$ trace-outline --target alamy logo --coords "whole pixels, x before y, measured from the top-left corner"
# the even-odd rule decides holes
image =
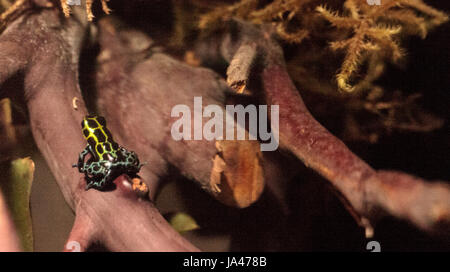
[[[77,6],[81,5],[81,0],[67,0],[67,4],[70,5],[74,6],[72,5],[79,5]]]
[[[66,250],[72,252],[81,252],[81,246],[79,242],[75,241],[69,241],[66,245]]]
[[[200,140],[205,139],[209,141],[216,140],[235,140],[235,134],[237,140],[246,140],[246,116],[248,116],[248,140],[262,140],[260,147],[261,151],[273,151],[277,149],[279,144],[279,105],[270,105],[270,133],[268,122],[268,105],[259,105],[258,108],[254,105],[248,105],[245,107],[242,105],[226,105],[225,110],[220,105],[209,105],[203,108],[202,101],[202,97],[194,97],[193,122],[192,121],[191,109],[186,105],[177,105],[172,108],[171,117],[180,118],[173,123],[171,130],[171,134],[174,140],[178,141],[182,140]],[[203,118],[211,118],[206,122],[203,126]],[[192,127],[194,131],[192,136]],[[237,124],[235,131],[235,123]],[[237,121],[235,122],[235,116]]]
[[[366,0],[369,5],[381,5],[381,0]]]
[[[366,246],[366,249],[370,251],[371,252],[381,252],[381,246],[379,242],[377,241],[369,241]]]

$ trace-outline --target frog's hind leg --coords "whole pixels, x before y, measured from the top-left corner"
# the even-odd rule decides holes
[[[133,169],[132,172],[139,172],[141,167],[145,165],[145,163],[141,164],[137,155],[134,151],[127,151],[126,149],[122,148],[121,147],[120,151],[125,161],[124,162],[120,162],[122,166],[124,166],[129,169]]]
[[[94,179],[92,178],[90,178],[86,176],[86,178],[85,178],[87,182],[86,187],[85,185],[85,189],[86,191],[90,189],[90,188],[94,188],[96,187],[95,183],[96,183]]]
[[[85,188],[85,190],[89,190],[90,188],[94,188],[100,190],[104,188],[105,187],[106,179],[107,178],[103,178],[99,181],[95,181],[95,180],[90,178]]]
[[[108,172],[106,169],[101,163],[97,162],[91,162],[89,161],[83,165],[82,169],[86,175],[86,178],[87,184],[85,189],[87,190],[91,188],[102,189],[104,185],[106,182],[106,178],[108,174],[109,170]],[[99,177],[102,177],[102,179],[98,180]]]
[[[86,191],[90,189],[90,188],[101,189],[102,189],[103,185],[102,187],[101,183],[102,185],[101,181],[98,181],[90,180],[87,184],[85,188]]]
[[[89,178],[88,184],[87,184],[85,189],[88,190],[91,188],[96,188],[94,189],[101,190],[106,188],[107,182],[110,178],[111,174],[111,170],[108,170],[101,180],[97,181],[93,178]],[[104,169],[103,167],[102,169]]]

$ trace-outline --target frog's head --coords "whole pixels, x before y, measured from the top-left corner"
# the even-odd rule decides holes
[[[101,126],[106,127],[106,121],[104,117],[100,116],[90,115],[88,115],[84,117],[81,123],[82,130],[83,129],[95,129],[100,127]]]
[[[84,135],[86,139],[92,134],[93,134],[95,130],[101,128],[99,129],[106,127],[106,121],[104,117],[100,116],[90,115],[86,115],[83,119],[81,123],[81,127]]]

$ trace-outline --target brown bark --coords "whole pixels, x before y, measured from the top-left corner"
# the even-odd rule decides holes
[[[142,170],[143,175],[152,172],[151,186],[156,187],[160,177],[166,174],[167,162],[180,171],[182,175],[195,181],[205,190],[223,202],[237,207],[247,207],[258,199],[264,187],[264,181],[261,154],[258,141],[209,141],[203,138],[199,140],[185,140],[175,141],[171,134],[172,123],[178,119],[171,116],[172,108],[177,105],[187,105],[194,114],[194,97],[201,97],[203,106],[215,104],[223,108],[227,101],[227,94],[230,90],[224,80],[209,69],[193,67],[176,60],[160,52],[159,48],[152,47],[152,41],[143,33],[121,28],[110,18],[99,21],[99,41],[101,49],[98,59],[99,64],[96,80],[98,106],[103,115],[109,120],[109,126],[121,143],[133,150],[138,150],[142,160],[150,162]],[[203,124],[209,119],[203,118]],[[196,128],[192,127],[192,136]]]
[[[22,17],[10,24],[0,38],[0,83],[19,70],[25,70],[25,95],[29,111],[32,132],[37,144],[47,161],[67,202],[75,212],[77,216],[69,241],[78,241],[81,245],[82,249],[86,249],[91,242],[100,242],[107,248],[114,251],[192,251],[199,250],[183,238],[164,220],[152,202],[140,198],[132,191],[131,186],[123,175],[115,180],[117,189],[109,192],[102,192],[94,190],[84,191],[85,181],[75,168],[71,167],[85,143],[79,128],[80,119],[87,113],[78,84],[78,61],[81,44],[85,36],[87,25],[84,14],[77,14],[68,20],[61,18],[59,8],[39,10],[34,14]],[[155,178],[148,172],[143,172],[141,178],[151,180]],[[73,108],[73,98],[78,98],[77,109]]]
[[[274,39],[270,28],[259,29],[249,24],[235,22],[220,36],[211,37],[202,44],[199,56],[206,60],[225,58],[229,63],[227,83],[211,70],[188,66],[162,53],[146,35],[128,30],[124,32],[109,20],[99,22],[99,42],[101,50],[97,60],[96,79],[96,102],[108,121],[108,125],[120,144],[138,153],[142,161],[148,162],[139,173],[150,189],[150,200],[154,197],[160,181],[172,165],[185,176],[194,180],[206,191],[225,203],[245,207],[256,201],[261,193],[266,178],[271,176],[270,186],[282,200],[282,193],[273,182],[277,178],[272,174],[280,171],[281,167],[264,167],[267,154],[260,155],[258,142],[233,143],[201,140],[191,141],[173,141],[170,131],[174,119],[169,115],[173,106],[183,103],[193,109],[193,96],[201,96],[204,105],[215,104],[223,107],[228,101],[229,85],[238,91],[257,96],[264,104],[280,106],[279,130],[281,148],[290,151],[307,165],[329,180],[360,224],[370,231],[381,211],[406,220],[429,232],[446,235],[450,219],[450,190],[448,184],[441,182],[431,183],[422,179],[398,172],[374,170],[317,122],[307,109],[286,70],[282,49]],[[0,37],[0,84],[21,69],[25,75],[25,95],[29,111],[32,131],[38,146],[45,157],[67,201],[77,215],[66,251],[75,240],[84,251],[94,242],[99,242],[114,251],[194,251],[198,250],[170,227],[151,202],[135,194],[125,175],[115,179],[116,189],[108,192],[84,191],[85,181],[77,170],[71,167],[85,144],[78,124],[87,111],[78,84],[78,62],[81,44],[87,30],[86,15],[76,13],[68,20],[62,18],[58,9],[49,7],[15,20]]]
[[[292,152],[307,166],[313,169],[328,180],[340,193],[344,202],[361,225],[365,227],[367,236],[371,236],[373,232],[371,224],[375,223],[380,215],[380,211],[406,220],[427,231],[447,236],[450,222],[450,186],[445,182],[431,182],[409,175],[392,171],[376,171],[348,149],[346,145],[315,120],[306,107],[299,93],[287,72],[282,49],[277,43],[271,27],[265,26],[260,28],[238,20],[231,20],[220,35],[209,37],[198,45],[198,55],[209,64],[221,57],[231,63],[227,71],[228,83],[240,90],[242,83],[258,82],[249,87],[255,95],[259,96],[269,105],[279,105],[280,110],[279,117],[280,146]],[[250,70],[243,73],[242,68]],[[250,75],[246,79],[241,76]]]

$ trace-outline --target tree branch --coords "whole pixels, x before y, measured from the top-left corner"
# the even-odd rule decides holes
[[[144,34],[128,28],[119,27],[115,21],[109,17],[99,21],[99,41],[101,50],[98,57],[98,67],[96,81],[98,106],[101,113],[110,120],[109,126],[121,143],[134,150],[139,150],[141,157],[150,162],[142,171],[150,171],[157,176],[164,176],[169,165],[174,166],[184,176],[196,182],[203,189],[219,200],[229,205],[240,207],[247,207],[258,199],[264,189],[264,179],[261,153],[258,141],[211,141],[204,139],[175,141],[171,134],[171,127],[178,118],[172,117],[171,112],[176,105],[187,105],[194,112],[194,97],[201,97],[203,105],[217,105],[223,109],[229,100],[228,96],[231,92],[225,81],[209,69],[190,66],[162,53],[160,48],[152,46],[152,41]],[[202,117],[203,124],[210,119]],[[190,134],[194,135],[196,129],[194,126]],[[133,131],[133,135],[126,135],[129,131]],[[158,179],[151,185],[156,187]],[[203,126],[198,129],[203,131]]]
[[[87,113],[78,84],[77,64],[81,45],[87,28],[86,16],[77,9],[71,19],[63,19],[58,8],[42,10],[14,21],[0,37],[0,48],[5,48],[8,55],[0,54],[1,69],[0,76],[0,83],[19,68],[26,67],[25,76],[25,95],[29,111],[31,127],[37,145],[47,161],[67,202],[75,212],[77,216],[70,240],[80,238],[83,249],[87,248],[92,241],[98,241],[112,251],[197,251],[198,249],[183,238],[165,221],[151,202],[139,198],[129,186],[124,186],[125,177],[121,176],[115,180],[117,191],[101,192],[94,190],[84,191],[85,182],[78,171],[71,166],[85,144],[79,128],[79,122]],[[156,176],[145,170],[142,174],[143,179],[154,180]],[[73,98],[78,98],[77,110],[73,108]],[[89,222],[89,228],[84,229],[80,222]],[[16,60],[8,59],[17,57],[20,65],[16,65]]]
[[[450,222],[450,186],[444,182],[431,183],[422,179],[405,174],[392,171],[376,171],[347,148],[345,144],[334,136],[315,120],[306,107],[298,91],[294,85],[286,69],[283,52],[273,36],[273,28],[266,26],[261,28],[236,20],[231,20],[222,34],[222,38],[215,36],[199,43],[197,52],[200,57],[210,64],[220,55],[229,62],[227,82],[232,86],[243,81],[242,74],[255,76],[244,81],[254,80],[259,83],[253,86],[254,94],[261,96],[268,105],[280,105],[279,120],[280,145],[294,154],[308,166],[327,179],[341,194],[346,205],[361,225],[366,228],[369,237],[371,233],[371,226],[378,218],[381,211],[408,221],[426,231],[446,235]],[[246,67],[252,71],[241,72],[242,67]],[[249,48],[254,49],[243,57],[242,52],[249,52]],[[251,65],[247,62],[256,63],[259,65]]]

